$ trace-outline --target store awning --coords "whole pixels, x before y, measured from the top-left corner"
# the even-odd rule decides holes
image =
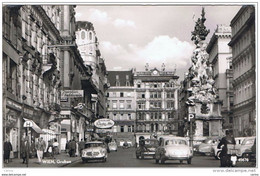
[[[34,131],[40,134],[44,133],[46,132],[42,131],[42,129],[32,120],[24,118],[25,121],[29,121],[34,125],[32,127]]]

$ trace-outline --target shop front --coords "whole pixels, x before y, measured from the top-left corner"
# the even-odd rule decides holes
[[[6,113],[4,117],[5,117],[3,122],[4,132],[3,130],[4,137],[3,135],[4,140],[9,139],[13,149],[15,159],[16,158],[19,156],[18,154],[20,143],[19,145],[20,126],[19,124],[21,123],[20,120],[21,122],[20,118],[22,110],[22,105],[10,99],[7,99],[6,102]]]

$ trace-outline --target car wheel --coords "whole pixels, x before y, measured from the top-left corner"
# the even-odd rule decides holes
[[[181,165],[183,162],[183,160],[180,160]]]
[[[217,160],[220,160],[220,155],[221,151],[218,151],[215,157]]]
[[[191,160],[193,159],[189,158],[187,161],[188,164],[191,164]]]

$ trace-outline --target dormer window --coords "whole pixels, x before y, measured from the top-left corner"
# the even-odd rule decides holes
[[[116,86],[120,86],[119,75],[116,75]]]

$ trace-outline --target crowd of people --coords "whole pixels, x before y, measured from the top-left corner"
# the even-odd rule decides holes
[[[66,148],[65,146],[66,151],[70,157],[82,156],[81,155],[81,153],[85,146],[85,142],[82,138],[81,141],[77,142],[75,138],[71,139],[73,140],[69,140],[66,144]]]

